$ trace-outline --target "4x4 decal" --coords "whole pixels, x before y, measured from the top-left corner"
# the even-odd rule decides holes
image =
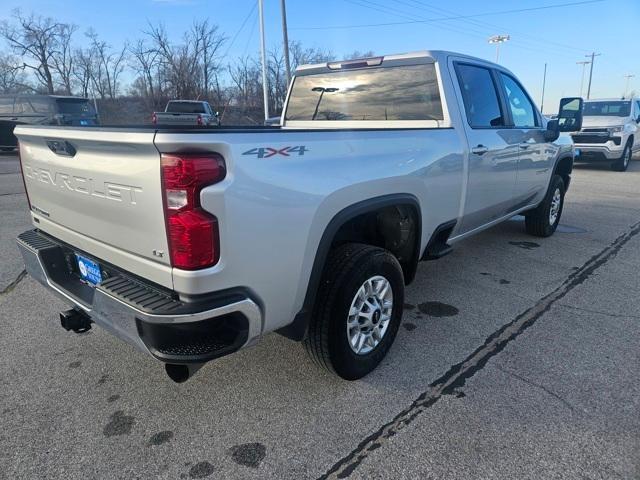
[[[280,148],[266,147],[259,147],[253,148],[241,154],[244,155],[254,155],[258,158],[267,158],[275,156],[275,155],[290,156],[297,153],[300,157],[310,150],[305,147],[307,146],[288,146]]]

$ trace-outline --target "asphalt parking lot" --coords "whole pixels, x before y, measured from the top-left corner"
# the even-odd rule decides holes
[[[364,380],[348,383],[320,371],[307,359],[302,347],[277,335],[267,335],[259,345],[209,364],[185,384],[172,384],[158,363],[96,328],[82,335],[65,332],[59,325],[58,312],[68,307],[25,275],[13,238],[29,226],[26,201],[15,156],[0,156],[0,421],[0,478],[14,479],[345,478],[583,479],[640,478],[640,160],[633,161],[627,173],[610,172],[606,167],[582,166],[575,170],[559,232],[548,240],[528,237],[519,217],[457,245],[454,253],[439,261],[420,264],[417,280],[408,288],[405,315],[396,343],[382,366]]]

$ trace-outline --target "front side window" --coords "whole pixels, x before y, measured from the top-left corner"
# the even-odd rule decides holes
[[[13,109],[14,97],[0,97],[0,115],[8,115],[13,113]]]
[[[498,98],[497,92],[489,69],[474,65],[460,64],[456,66],[461,91],[468,121],[470,126],[474,128],[487,128],[503,126],[505,125]]]
[[[524,128],[532,128],[537,126],[537,116],[533,105],[524,91],[516,81],[511,77],[501,72],[500,74],[506,94],[506,99],[512,116],[513,122],[515,127]]]
[[[301,121],[345,121],[356,120],[360,121],[389,120],[443,120],[443,113],[434,64],[394,67],[386,67],[331,72],[299,76],[294,81],[286,114],[286,120]]]

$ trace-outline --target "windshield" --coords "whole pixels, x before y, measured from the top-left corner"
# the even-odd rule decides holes
[[[583,109],[583,116],[611,116],[624,117],[629,116],[630,113],[631,101],[595,101],[593,102],[585,102]]]
[[[166,112],[177,113],[188,113],[199,114],[206,113],[204,108],[204,104],[200,102],[175,102],[173,101],[168,103],[166,110]]]
[[[89,100],[85,99],[73,99],[56,99],[56,103],[58,108],[58,112],[62,114],[83,115],[95,115],[95,111],[93,105]]]
[[[362,121],[381,120],[443,120],[443,115],[434,64],[399,67],[379,68],[363,70],[340,71],[296,77],[286,114],[286,120],[326,120],[337,121],[358,120]]]

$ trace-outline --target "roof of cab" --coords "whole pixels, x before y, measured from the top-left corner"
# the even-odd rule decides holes
[[[424,63],[445,62],[449,56],[453,56],[466,59],[505,70],[508,70],[503,67],[487,60],[455,52],[440,50],[423,50],[412,52],[371,57],[367,58],[336,61],[322,63],[301,65],[296,70],[296,75],[305,75],[339,70],[341,68],[330,68],[330,65],[335,65],[344,64],[367,60],[379,59],[381,64],[392,62],[398,65],[404,64],[408,65],[415,62]]]

